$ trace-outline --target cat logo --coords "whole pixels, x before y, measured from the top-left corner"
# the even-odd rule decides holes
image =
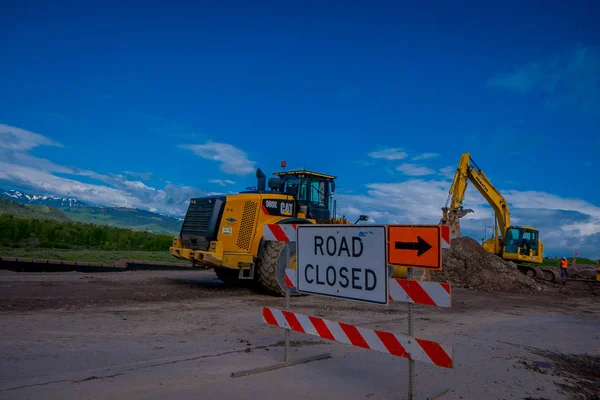
[[[280,202],[280,213],[285,216],[291,216],[293,213],[293,203]]]
[[[265,215],[276,216],[283,216],[290,217],[294,215],[294,202],[287,200],[268,200],[264,199],[262,205],[262,210]]]

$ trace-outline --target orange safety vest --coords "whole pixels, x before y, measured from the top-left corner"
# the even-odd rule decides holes
[[[565,268],[564,269],[568,268],[568,261],[566,260],[561,260],[560,263],[561,268]]]

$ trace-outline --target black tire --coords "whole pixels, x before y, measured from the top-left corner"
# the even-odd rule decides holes
[[[213,267],[214,270],[218,278],[219,279],[229,286],[235,286],[240,284],[238,276],[239,276],[239,271],[233,269],[221,267]]]
[[[282,242],[266,241],[260,258],[257,263],[256,274],[257,272],[257,279],[260,289],[270,294],[278,296],[284,296],[285,292],[277,277],[277,267],[280,256],[284,248],[286,243]]]
[[[295,264],[296,252],[296,242],[289,243],[266,241],[261,256],[256,265],[256,272],[258,289],[270,295],[281,296],[285,296],[285,270],[288,266],[288,261]],[[290,295],[295,296],[302,295],[296,288],[290,288]]]

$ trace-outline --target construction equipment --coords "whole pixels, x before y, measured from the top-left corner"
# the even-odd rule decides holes
[[[520,271],[531,277],[535,277],[554,282],[557,278],[555,271],[551,268],[536,266],[543,263],[543,244],[539,239],[539,233],[537,229],[532,227],[511,225],[510,216],[510,209],[507,201],[497,189],[493,186],[488,178],[472,159],[469,153],[463,153],[461,157],[449,193],[448,200],[442,209],[443,215],[440,224],[450,225],[451,239],[461,237],[460,219],[474,210],[470,209],[464,209],[462,204],[469,180],[487,201],[493,209],[495,216],[494,234],[492,238],[486,240],[481,244],[485,250],[499,256],[505,260],[515,262]]]
[[[335,176],[303,170],[277,172],[268,182],[269,191],[266,187],[266,176],[259,167],[256,172],[257,187],[233,195],[211,196],[191,199],[179,236],[174,239],[169,253],[175,257],[191,261],[194,266],[212,267],[220,280],[229,284],[238,283],[240,279],[248,279],[270,294],[283,295],[286,264],[295,270],[295,242],[287,243],[263,240],[264,224],[351,224],[345,217],[337,218],[332,196],[335,191]],[[369,217],[360,215],[359,221],[366,221]]]

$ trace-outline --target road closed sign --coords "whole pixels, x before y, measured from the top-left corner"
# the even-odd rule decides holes
[[[386,253],[386,226],[348,225],[333,226],[329,225],[297,225],[297,289],[301,292],[381,304],[388,304],[388,291]]]

